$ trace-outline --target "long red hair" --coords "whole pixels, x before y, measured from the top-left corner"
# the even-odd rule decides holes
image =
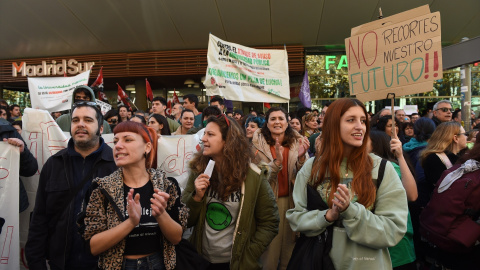
[[[334,195],[340,181],[340,166],[344,157],[344,148],[340,130],[341,118],[347,110],[355,106],[360,106],[366,116],[367,112],[363,103],[356,99],[344,98],[335,101],[329,106],[324,119],[320,151],[317,151],[317,157],[312,167],[312,171],[309,181],[313,184],[315,188],[326,180],[326,173],[328,172],[330,179],[331,188],[327,203],[331,208]],[[373,161],[368,154],[367,148],[367,141],[369,137],[369,122],[367,116],[366,119],[366,131],[364,135],[362,146],[353,149],[347,159],[347,166],[353,173],[352,189],[357,195],[357,201],[366,207],[373,205],[376,197],[376,188],[372,180]]]

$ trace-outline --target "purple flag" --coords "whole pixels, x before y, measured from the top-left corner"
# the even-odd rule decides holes
[[[227,109],[226,111],[230,111],[233,112],[233,104],[232,100],[230,100],[224,99],[224,104]]]
[[[300,100],[304,107],[311,108],[311,103],[310,90],[308,78],[308,72],[306,68],[304,78],[301,86],[299,96]]]

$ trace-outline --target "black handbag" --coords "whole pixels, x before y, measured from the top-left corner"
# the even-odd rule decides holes
[[[309,237],[303,234],[297,239],[293,252],[287,267],[287,270],[299,269],[306,270],[317,270],[321,269],[326,270],[333,270],[335,269],[332,261],[329,255],[332,245],[333,229],[333,225],[327,227],[327,229],[318,236]],[[329,208],[327,204],[322,199],[319,193],[311,186],[307,184],[307,210],[325,210]]]
[[[179,244],[175,245],[176,257],[176,269],[183,270],[197,269],[200,270],[207,269],[210,263],[201,255],[197,251],[193,245],[187,240],[182,238]]]

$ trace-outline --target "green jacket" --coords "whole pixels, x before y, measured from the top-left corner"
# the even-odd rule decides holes
[[[179,123],[175,120],[171,119],[167,117],[166,117],[170,130],[171,133],[175,132],[177,130],[180,125],[180,123]]]
[[[237,220],[230,264],[230,269],[240,270],[262,269],[258,260],[278,232],[279,219],[278,210],[272,190],[267,181],[269,171],[265,168],[260,169],[251,163],[246,179],[243,183],[241,193],[240,211]],[[202,251],[202,238],[204,234],[206,210],[207,202],[205,196],[200,203],[194,200],[192,195],[195,189],[194,184],[197,175],[192,174],[189,179],[183,194],[182,200],[190,209],[190,215],[188,221],[188,227],[195,226],[190,240],[200,254]]]
[[[385,270],[392,269],[392,263],[389,255],[388,248],[397,245],[404,235],[407,229],[407,222],[408,210],[406,193],[396,172],[391,164],[387,163],[383,180],[376,194],[375,207],[374,213],[356,201],[356,196],[353,197],[348,208],[340,214],[340,218],[335,222],[333,230],[332,248],[329,254],[336,270],[347,270],[380,269]],[[297,175],[293,193],[295,208],[288,210],[286,216],[293,231],[301,232],[308,236],[316,236],[323,232],[331,223],[325,219],[326,210],[307,210],[306,186],[311,174],[314,158],[310,158],[304,165]],[[372,179],[377,179],[379,166],[381,158],[375,155],[369,154],[373,161]],[[329,185],[325,182],[316,188],[324,200],[329,192]],[[340,176],[347,175],[353,177],[352,171],[346,169],[346,159],[340,165]],[[340,181],[349,187],[348,179],[342,177]]]

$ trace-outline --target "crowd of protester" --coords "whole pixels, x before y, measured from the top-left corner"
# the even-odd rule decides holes
[[[470,131],[463,128],[460,109],[453,110],[450,100],[439,100],[427,114],[414,113],[407,115],[404,110],[391,111],[384,109],[375,114],[368,113],[363,103],[355,99],[342,98],[317,109],[303,108],[289,113],[283,107],[273,107],[264,112],[236,110],[226,111],[224,100],[217,96],[212,98],[209,105],[199,112],[198,98],[192,94],[185,96],[183,104],[173,104],[169,115],[164,97],[154,97],[151,109],[131,111],[123,104],[102,115],[90,87],[80,86],[74,90],[71,111],[50,113],[61,129],[72,133],[67,148],[50,157],[42,169],[33,212],[25,252],[30,269],[62,269],[175,269],[184,264],[178,245],[183,245],[182,234],[191,227],[189,239],[193,250],[206,262],[205,269],[315,269],[318,261],[327,269],[478,269],[480,258],[480,245],[469,246],[459,254],[445,249],[422,234],[422,216],[436,196],[439,183],[453,171],[462,178],[467,162],[473,162],[473,171],[479,168],[479,121],[472,112]],[[157,140],[163,136],[195,134],[202,129],[201,147],[189,163],[190,175],[185,190],[181,190],[177,182],[156,166]],[[29,176],[37,170],[27,164],[36,164],[21,137],[22,127],[20,106],[0,100],[0,125],[4,141],[21,148],[20,176]],[[318,239],[322,254],[311,255],[302,251],[303,245],[312,238]],[[469,216],[480,228],[480,201],[478,197],[470,207],[476,213]],[[20,189],[20,213],[28,207],[28,198],[21,182]],[[107,146],[100,135],[114,133],[114,149]],[[214,170],[207,174],[210,161],[215,161]]]

